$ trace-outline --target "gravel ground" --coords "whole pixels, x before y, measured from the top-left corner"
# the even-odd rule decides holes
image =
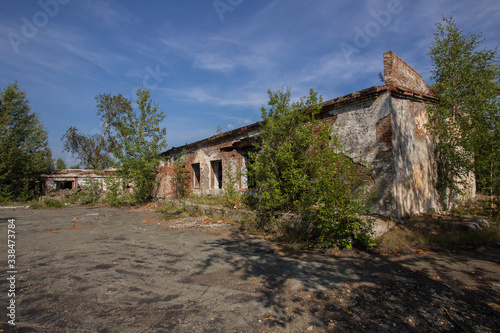
[[[424,332],[500,332],[500,248],[486,248],[460,253],[426,253],[392,256],[355,251],[343,251],[327,254],[313,252],[300,255],[287,253],[268,240],[249,236],[228,223],[201,218],[187,218],[165,221],[163,216],[150,209],[91,208],[75,206],[62,209],[43,210],[0,208],[0,267],[3,277],[0,281],[0,332]],[[15,219],[15,270],[15,298],[9,297],[7,231],[8,219]],[[15,299],[15,326],[9,325],[6,309],[10,299]]]

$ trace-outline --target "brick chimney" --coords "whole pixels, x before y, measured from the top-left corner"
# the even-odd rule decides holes
[[[392,50],[388,52],[384,53],[384,80],[386,85],[394,84],[397,86],[425,94],[434,94],[431,90],[427,88],[425,81],[421,75],[393,52]]]

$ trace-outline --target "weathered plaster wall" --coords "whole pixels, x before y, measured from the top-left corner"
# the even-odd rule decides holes
[[[439,210],[439,200],[435,187],[437,174],[433,156],[431,138],[426,128],[428,122],[427,107],[425,103],[414,100],[395,97],[388,91],[370,101],[330,111],[331,115],[336,117],[332,127],[332,135],[336,136],[345,153],[355,162],[372,167],[372,178],[376,193],[376,200],[372,209],[372,213],[399,218],[410,215]]]
[[[346,155],[350,157],[353,161],[373,168],[372,175],[373,184],[376,190],[377,198],[372,211],[374,213],[388,216],[394,207],[394,199],[392,193],[392,189],[394,178],[394,162],[392,148],[392,142],[391,113],[390,111],[391,97],[388,91],[380,96],[364,103],[335,110],[329,113],[338,117],[332,126],[332,136],[337,136],[338,140]]]
[[[439,199],[435,187],[437,176],[433,155],[431,138],[425,126],[428,122],[426,104],[403,99],[391,98],[392,126],[393,135],[392,140],[395,164],[395,179],[393,191],[395,200],[394,215],[399,218],[404,216],[439,210]]]

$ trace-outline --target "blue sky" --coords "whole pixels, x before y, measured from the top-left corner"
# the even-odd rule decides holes
[[[152,98],[167,115],[163,124],[166,128],[169,148],[215,135],[219,124],[225,132],[260,120],[260,107],[267,102],[267,90],[290,86],[295,99],[305,94],[313,87],[327,100],[380,84],[378,73],[383,71],[382,53],[392,50],[423,75],[425,81],[430,82],[431,63],[427,54],[437,22],[443,16],[451,16],[466,32],[483,33],[488,49],[500,44],[500,0],[444,0],[440,1],[382,0],[316,0],[310,1],[288,0],[86,1],[69,0],[11,1],[0,0],[0,89],[16,81],[27,94],[33,111],[37,111],[49,134],[49,142],[55,158],[62,157],[69,166],[79,162],[68,153],[62,152],[63,145],[60,139],[68,127],[75,126],[83,133],[96,133],[100,127],[95,108],[95,96],[101,93],[122,94],[135,99],[134,91],[139,85],[152,89]]]

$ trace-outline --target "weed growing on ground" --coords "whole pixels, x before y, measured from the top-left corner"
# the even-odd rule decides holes
[[[445,225],[441,222],[430,219],[420,218],[410,219],[406,225],[397,227],[376,239],[378,245],[377,252],[395,254],[414,252],[418,250],[447,251],[445,250],[463,250],[485,246],[495,246],[500,243],[500,230],[496,225],[486,229],[474,231],[467,230],[458,225]]]
[[[65,207],[65,204],[60,201],[52,199],[53,198],[47,198],[41,201],[33,201],[30,206],[31,208],[36,209],[40,209],[57,208],[61,208]]]

